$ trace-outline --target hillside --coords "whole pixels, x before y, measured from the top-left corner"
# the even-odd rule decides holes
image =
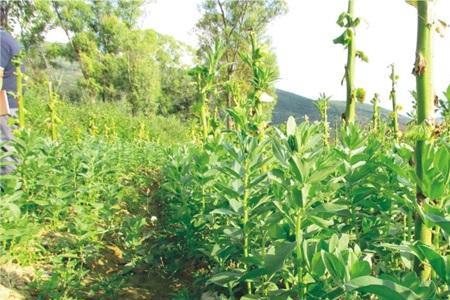
[[[320,119],[319,113],[315,106],[314,100],[284,90],[276,89],[278,100],[273,112],[272,121],[275,124],[285,123],[289,116],[293,115],[300,123],[306,114],[312,122]],[[58,84],[59,90],[66,96],[72,94],[77,88],[76,82],[82,74],[77,63],[70,63],[63,59],[57,59],[51,67],[51,76]],[[340,121],[341,115],[345,110],[345,101],[330,101],[330,106],[328,114],[328,118],[331,126],[335,125],[336,121]],[[357,103],[357,121],[361,124],[367,124],[372,119],[372,104],[363,104]],[[405,116],[400,115],[400,125],[404,125],[408,122],[409,118]],[[383,108],[380,109],[383,118],[386,118],[391,111]]]
[[[312,122],[320,119],[320,115],[314,103],[314,100],[289,92],[282,90],[277,90],[278,101],[273,112],[272,121],[276,124],[285,122],[291,115],[295,117],[297,121],[302,121],[306,114]],[[336,121],[341,120],[341,115],[345,109],[345,101],[330,101],[330,107],[328,113],[328,118],[331,125],[334,125]],[[363,104],[357,103],[357,118],[359,123],[366,124],[372,119],[372,105],[368,104]],[[391,111],[380,107],[382,118],[387,118]],[[403,125],[408,122],[409,118],[401,115],[400,118],[400,123]]]

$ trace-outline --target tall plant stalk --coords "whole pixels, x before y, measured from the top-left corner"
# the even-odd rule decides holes
[[[200,96],[201,102],[200,115],[202,127],[202,134],[204,142],[206,142],[209,132],[209,103],[208,105],[207,97],[203,91],[202,91]]]
[[[396,85],[398,80],[398,76],[395,72],[395,66],[396,65],[392,64],[390,65],[391,71],[390,78],[391,82],[391,86],[390,99],[392,102],[393,117],[392,122],[392,127],[394,135],[395,140],[398,141],[399,137],[398,112],[399,108],[397,104],[396,91]]]
[[[416,51],[416,60],[414,66],[413,73],[416,77],[417,101],[417,125],[427,126],[433,122],[433,102],[432,79],[432,51],[431,44],[432,40],[431,11],[430,13],[431,5],[430,1],[417,1],[418,21],[417,46]],[[431,229],[427,227],[418,213],[415,214],[415,240],[420,241],[427,245],[432,245],[432,233]],[[419,180],[423,180],[424,172],[422,158],[422,154],[424,150],[425,140],[421,139],[416,142],[416,172]],[[425,265],[416,260],[415,263],[415,270],[422,280],[429,280],[431,273],[431,269],[429,265]],[[423,206],[426,198],[418,186],[417,188],[417,196],[416,200],[419,207]]]
[[[380,124],[380,119],[379,100],[379,95],[377,94],[375,94],[372,100],[373,106],[372,124],[374,133],[378,133],[379,132]]]
[[[216,78],[219,67],[219,62],[224,53],[224,49],[219,42],[215,42],[214,47],[208,50],[206,54],[205,64],[194,67],[189,73],[195,80],[197,84],[198,93],[200,105],[200,120],[202,131],[203,141],[206,142],[210,132],[210,104],[209,97],[214,91],[216,87]]]
[[[243,215],[242,222],[243,244],[243,253],[245,261],[244,265],[244,269],[248,272],[248,267],[247,263],[249,256],[249,209],[250,211],[249,204],[249,181],[248,174],[249,172],[248,167],[248,163],[246,160],[244,163],[243,190],[243,196],[242,203]],[[246,281],[248,295],[252,293],[252,285],[250,281]]]
[[[323,140],[324,144],[327,148],[329,147],[330,131],[330,127],[328,121],[328,113],[329,103],[330,97],[327,97],[323,92],[315,103],[321,117],[322,126],[323,132]]]
[[[303,209],[299,208],[296,213],[295,228],[295,238],[296,244],[295,248],[296,254],[296,262],[297,280],[297,284],[299,296],[300,299],[304,299],[304,290],[303,275],[304,277],[303,270],[303,265],[304,263],[302,258],[303,256],[302,246],[303,240],[303,234],[301,226],[302,226]]]
[[[53,90],[52,82],[48,82],[48,90],[49,98],[48,109],[50,116],[48,122],[49,129],[50,133],[50,136],[53,141],[56,141],[58,138],[58,132],[57,128],[60,121],[59,117],[57,115],[57,96],[56,96],[54,91]]]
[[[354,92],[354,84],[355,62],[356,54],[355,35],[353,29],[348,32],[351,33],[349,42],[348,46],[347,57],[347,63],[345,69],[346,91],[346,106],[345,115],[347,123],[354,123],[356,112],[356,98]],[[353,18],[354,12],[354,0],[349,0],[348,5],[348,10],[347,12],[351,19]]]
[[[346,108],[343,117],[346,124],[354,123],[356,116],[356,102],[359,98],[363,100],[363,95],[357,95],[365,92],[361,89],[356,89],[354,85],[356,56],[365,62],[369,62],[367,56],[361,51],[356,49],[356,43],[355,39],[356,33],[355,29],[360,24],[360,19],[354,16],[354,12],[355,0],[348,0],[348,6],[347,11],[341,14],[336,23],[341,27],[345,28],[345,30],[339,37],[334,40],[334,44],[342,44],[347,50],[347,59],[344,78],[346,83]]]

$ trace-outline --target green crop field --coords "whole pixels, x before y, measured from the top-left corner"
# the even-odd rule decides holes
[[[450,89],[434,94],[433,72],[438,72],[439,61],[432,69],[432,36],[449,26],[442,20],[434,20],[430,12],[435,1],[407,1],[414,10],[417,23],[410,26],[417,40],[414,68],[415,88],[408,116],[402,114],[397,99],[401,79],[394,65],[389,66],[388,89],[390,110],[380,107],[380,95],[367,96],[365,89],[356,86],[357,64],[370,62],[359,48],[357,31],[361,20],[352,0],[343,1],[349,8],[338,15],[336,28],[343,33],[330,46],[345,49],[343,85],[346,101],[336,101],[322,92],[313,100],[274,87],[280,73],[275,56],[265,35],[271,20],[288,12],[286,0],[262,1],[202,0],[196,29],[199,39],[197,49],[152,29],[142,29],[139,22],[147,1],[74,1],[26,0],[20,1],[0,1],[0,15],[8,14],[9,23],[0,24],[22,43],[22,52],[14,58],[17,76],[18,116],[8,120],[15,138],[1,142],[0,167],[13,166],[13,171],[0,174],[0,299],[113,299],[134,300],[231,299],[302,300],[317,299],[450,300]],[[58,27],[68,40],[56,43],[44,40],[47,34]]]

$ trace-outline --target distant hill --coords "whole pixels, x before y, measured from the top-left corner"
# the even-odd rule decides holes
[[[286,122],[289,116],[294,116],[298,122],[304,121],[304,116],[307,115],[312,122],[320,119],[320,115],[315,105],[315,100],[310,99],[293,93],[278,89],[277,91],[278,101],[273,111],[272,120],[273,123],[277,124]],[[335,126],[336,122],[341,120],[341,116],[345,109],[345,101],[330,101],[330,105],[328,113],[328,119],[331,126]],[[357,121],[361,124],[366,124],[371,121],[373,110],[371,104],[365,104],[357,103]],[[382,118],[386,119],[391,111],[383,108],[380,108]],[[409,118],[405,116],[401,115],[399,117],[401,125],[405,125],[409,120]]]
[[[320,115],[314,103],[314,100],[289,92],[283,90],[277,89],[278,101],[273,111],[272,122],[275,124],[285,123],[290,115],[294,116],[298,122],[302,122],[306,114],[312,122],[320,119]],[[58,90],[67,96],[78,90],[77,81],[82,75],[78,64],[69,62],[63,59],[57,59],[51,65],[49,74],[51,74],[52,79],[56,81]],[[334,127],[337,121],[341,121],[341,115],[345,110],[345,101],[330,101],[330,105],[328,113],[328,118],[330,126]],[[368,104],[363,104],[357,103],[357,121],[362,124],[366,124],[371,121],[372,115],[372,105]],[[408,122],[409,118],[405,116],[400,116],[400,124],[404,126]],[[391,111],[381,107],[382,118],[386,118]]]

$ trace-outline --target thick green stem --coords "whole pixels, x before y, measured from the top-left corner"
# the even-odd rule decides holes
[[[379,132],[379,123],[380,119],[379,104],[378,106],[379,102],[378,96],[376,93],[375,95],[372,101],[373,101],[373,110],[372,123],[374,132],[377,133]]]
[[[355,33],[354,28],[348,28],[352,34],[348,45],[347,62],[345,75],[346,81],[346,105],[345,118],[346,124],[354,123],[355,119],[356,111],[356,97],[354,93],[354,84],[355,62],[356,52],[355,37]],[[348,5],[348,12],[349,16],[353,19],[354,11],[354,0],[349,0]]]
[[[261,251],[262,257],[266,257],[267,253],[266,249],[267,235],[265,231],[262,231],[261,234],[262,238],[261,245]],[[263,295],[267,297],[268,295],[268,287],[267,282],[268,284],[268,277],[269,276],[265,275],[263,277],[263,285],[264,283],[263,290]]]
[[[412,240],[413,226],[413,216],[414,212],[413,211],[408,209],[408,216],[407,214],[408,220],[407,218],[408,226],[408,240],[406,241],[410,242]]]
[[[302,242],[303,236],[301,227],[302,223],[302,216],[303,212],[301,209],[297,212],[296,219],[296,225],[295,229],[296,241],[296,258],[297,280],[297,284],[299,291],[299,299],[303,299],[304,297],[303,276],[302,249]]]
[[[337,145],[338,145],[339,141],[339,124],[337,120],[335,123],[335,135],[334,144]]]
[[[52,140],[55,141],[57,140],[57,126],[58,118],[56,112],[56,99],[55,95],[53,91],[52,83],[50,81],[48,84],[49,101],[48,108],[49,106],[50,118],[50,125],[49,123],[50,129],[50,135]]]
[[[323,110],[322,114],[323,130],[323,140],[324,144],[328,149],[329,147],[329,141],[330,135],[329,130],[328,115],[327,117],[328,111],[328,102],[324,102]],[[326,101],[325,99],[324,101]]]
[[[206,195],[204,185],[202,185],[201,188],[201,201],[202,207],[201,214],[204,218],[205,215],[206,209]]]
[[[203,133],[203,139],[205,143],[207,140],[209,128],[208,127],[208,107],[206,99],[206,97],[203,93],[201,96],[201,118]]]
[[[408,230],[407,218],[408,218],[406,214],[404,214],[403,217],[403,227],[405,230],[403,235],[403,239],[406,243],[407,242],[408,234],[407,230]]]
[[[249,194],[248,185],[249,183],[247,162],[245,162],[243,181],[243,208],[243,218],[242,222],[243,230],[243,251],[245,263],[244,264],[244,268],[247,272],[248,268],[247,262],[249,257],[249,234],[248,230],[249,214],[249,208],[248,204]],[[252,294],[252,287],[251,282],[247,281],[247,286],[248,294]]]
[[[434,246],[436,251],[440,252],[440,228],[438,227],[435,228],[434,241]]]
[[[395,67],[393,63],[391,66],[391,74],[392,88],[390,93],[390,97],[392,102],[393,117],[392,124],[394,135],[395,140],[398,141],[399,137],[399,133],[398,114],[398,108],[396,100],[396,86],[397,76],[395,72]]]
[[[327,114],[328,107],[326,107],[324,115],[324,125],[324,145],[325,143],[326,147],[329,147],[329,143],[330,135],[329,125],[328,121]]]
[[[420,125],[426,125],[433,122],[432,118],[433,108],[432,73],[432,54],[431,45],[432,33],[430,5],[430,1],[418,1],[418,29],[416,55],[416,59],[414,69],[414,73],[416,77],[417,99],[417,123]],[[415,239],[427,245],[432,245],[432,231],[424,223],[419,214],[416,213],[415,220]],[[419,140],[416,144],[416,172],[419,180],[423,179],[423,171],[422,157],[425,141]],[[429,280],[431,272],[430,266],[421,264],[417,259],[415,265],[415,270],[422,280]],[[422,207],[425,201],[425,197],[420,189],[417,187],[417,204]]]
[[[419,214],[416,213],[415,218],[415,240],[431,246],[432,244],[432,233],[431,229],[426,226],[423,221]],[[431,271],[431,267],[426,264],[422,264],[420,260],[416,259],[414,268],[416,272],[424,282],[430,279]],[[423,205],[422,202],[419,202],[419,205]],[[422,197],[418,195],[417,198]]]

